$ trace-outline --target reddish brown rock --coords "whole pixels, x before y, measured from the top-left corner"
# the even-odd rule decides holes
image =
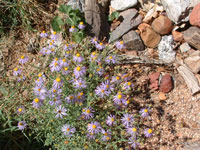
[[[159,81],[158,81],[160,74],[159,72],[155,72],[150,74],[148,75],[150,76],[148,76],[150,80],[150,89],[154,90],[158,90],[159,86]]]
[[[162,15],[160,16],[154,20],[152,24],[152,28],[158,33],[162,35],[168,34],[172,31],[173,27],[173,23],[172,22],[168,17]]]
[[[141,23],[138,27],[138,29],[141,33],[142,32],[148,27],[152,27],[150,25],[145,23]]]
[[[159,90],[164,93],[167,93],[171,91],[173,87],[173,85],[172,78],[170,74],[167,74],[162,77]]]
[[[181,42],[182,42],[184,38],[182,33],[177,31],[172,31],[172,33],[174,41]]]
[[[198,3],[193,9],[189,17],[190,24],[196,26],[200,27],[200,3]]]
[[[157,46],[159,43],[161,39],[161,36],[152,29],[151,26],[150,26],[147,24],[144,23],[137,28],[140,30],[140,34],[141,38],[146,46],[152,48],[158,47]]]
[[[158,96],[160,100],[166,100],[167,98],[165,94],[166,93],[160,92],[159,92]]]

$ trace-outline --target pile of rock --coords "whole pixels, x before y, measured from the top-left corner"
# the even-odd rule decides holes
[[[198,51],[200,48],[200,4],[199,0],[153,0],[149,1],[145,0],[77,0],[81,6],[85,6],[83,10],[84,10],[86,21],[91,28],[91,33],[95,36],[101,40],[105,37],[108,37],[110,44],[118,40],[123,40],[126,47],[126,50],[131,51],[131,50],[139,52],[139,54],[146,54],[145,51],[150,49],[152,54],[153,52],[158,56],[159,60],[167,64],[177,62],[180,64],[180,59],[178,62],[176,57],[181,55],[183,59],[181,65],[185,65],[194,75],[193,81],[197,81],[195,75],[200,72],[200,52]],[[118,20],[114,20],[116,21],[111,24],[111,29],[109,30],[108,16],[105,11],[107,9],[102,9],[102,5],[103,6],[110,9],[109,14],[115,11],[119,12],[120,16]],[[193,94],[199,92],[199,88],[195,90],[191,90]],[[108,36],[109,31],[111,31],[110,36]],[[179,74],[184,74],[183,72]],[[191,74],[187,72],[188,75]],[[199,83],[197,85],[199,87]]]
[[[193,94],[195,94],[200,91],[199,83],[196,76],[200,71],[200,28],[200,4],[199,0],[154,0],[154,3],[150,3],[149,1],[139,0],[111,0],[111,10],[118,11],[123,19],[119,25],[111,32],[109,41],[112,42],[123,39],[127,50],[131,50],[142,51],[150,48],[157,52],[158,56],[160,60],[166,63],[178,63],[187,68],[182,70],[178,68],[179,73],[182,75]],[[157,81],[156,79],[152,84],[153,88],[158,88]],[[180,60],[177,61],[176,57],[181,55],[183,59],[181,64],[180,64]],[[187,73],[187,77],[183,76]]]

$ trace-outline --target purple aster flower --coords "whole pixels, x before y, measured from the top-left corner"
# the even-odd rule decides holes
[[[128,134],[132,135],[131,136],[136,138],[137,132],[137,128],[133,127],[128,127],[126,130]]]
[[[55,41],[59,39],[59,34],[58,34],[55,32],[53,32],[50,36],[51,39]]]
[[[18,124],[18,129],[20,130],[24,130],[26,128],[27,124],[26,125],[25,121],[19,121]]]
[[[55,42],[54,40],[53,40],[49,42],[48,48],[51,49],[56,47]]]
[[[39,77],[36,81],[35,79],[35,85],[38,87],[42,87],[44,83],[44,82],[43,78]]]
[[[119,76],[113,76],[111,82],[112,83],[116,83],[117,84],[121,82],[120,78],[121,80],[121,77]]]
[[[68,67],[69,65],[66,59],[66,58],[61,59],[63,60],[59,60],[59,63],[61,67]]]
[[[39,99],[40,98],[35,98],[32,103],[33,107],[37,109],[43,105],[43,100]]]
[[[99,44],[96,44],[96,48],[99,50],[101,50],[105,48],[105,47],[101,41]]]
[[[114,85],[111,84],[109,80],[107,80],[104,82],[100,84],[104,87],[105,87],[106,90],[111,92],[112,91],[114,90]]]
[[[56,112],[56,116],[54,117],[59,118],[61,118],[62,120],[63,116],[65,116],[68,114],[66,113],[67,109],[63,107],[62,106],[61,104],[60,106],[56,107],[55,114]]]
[[[94,140],[96,137],[97,136],[93,133],[87,133],[86,137],[90,140]]]
[[[130,100],[129,99],[125,100],[125,98],[122,102],[122,103],[124,106],[128,106],[129,103],[130,105]]]
[[[139,112],[143,118],[145,118],[149,116],[149,109],[145,108],[144,108],[139,111]]]
[[[130,82],[125,82],[123,85],[123,89],[128,90],[134,87],[133,83],[129,81]]]
[[[96,52],[92,52],[90,56],[90,61],[92,62],[97,60],[98,56],[98,55]]]
[[[83,92],[82,92],[78,93],[78,95],[76,97],[76,102],[80,104],[85,100],[85,96]]]
[[[71,72],[70,71],[68,67],[63,67],[62,69],[62,73],[63,75],[67,75]]]
[[[73,58],[74,61],[80,63],[85,59],[79,54],[81,53],[77,53]]]
[[[147,138],[151,137],[153,133],[152,134],[152,129],[148,128],[147,127],[144,131],[145,138],[146,136]]]
[[[21,77],[18,77],[17,81],[19,82],[27,80],[26,79],[26,77],[22,75]]]
[[[117,95],[114,96],[113,100],[115,104],[120,105],[121,105],[124,100],[125,102],[125,96],[120,92],[118,92]]]
[[[45,47],[40,50],[40,54],[44,55],[43,56],[51,54],[51,50],[48,49],[50,48]]]
[[[73,81],[73,86],[77,89],[87,88],[85,87],[87,87],[86,83],[83,79],[79,78],[80,79],[75,79],[74,83]]]
[[[88,108],[83,108],[82,111],[82,115],[86,116],[83,118],[88,119],[95,117],[94,116],[93,112],[94,112],[90,107]]]
[[[85,27],[84,23],[82,22],[80,22],[78,26],[79,29],[84,29]]]
[[[111,93],[107,91],[106,87],[105,87],[101,85],[99,86],[97,86],[97,88],[95,90],[96,95],[101,97],[102,98],[109,95]]]
[[[71,26],[71,29],[70,27],[69,32],[77,32],[77,28],[76,30],[75,26]]]
[[[116,56],[108,56],[107,58],[106,56],[105,62],[108,64],[115,64],[116,62]]]
[[[96,121],[94,122],[89,123],[87,128],[90,133],[99,134],[97,133],[101,132],[102,129],[99,122]]]
[[[28,56],[26,56],[22,55],[19,60],[20,65],[21,64],[25,64],[24,63],[28,62],[29,58],[28,60]]]
[[[122,74],[121,78],[122,78],[123,81],[128,82],[130,79],[131,81],[131,78],[129,74]]]
[[[13,75],[16,76],[20,75],[22,72],[22,70],[16,67],[15,69],[14,67]]]
[[[34,86],[34,91],[35,95],[40,97],[41,99],[45,99],[47,94],[47,89],[45,87],[41,87],[37,86],[35,88]]]
[[[50,97],[51,96],[52,97],[60,95],[62,93],[62,89],[57,88],[53,87],[49,90]]]
[[[134,122],[134,116],[131,114],[124,114],[121,120],[123,125],[126,127],[130,127],[128,126],[132,125],[130,124]]]
[[[65,58],[69,58],[71,55],[71,50],[70,52],[69,50],[65,52]]]
[[[55,48],[50,48],[52,49],[48,51],[50,51],[48,55],[50,54],[55,55],[56,51]]]
[[[101,76],[102,76],[104,72],[104,68],[101,66],[100,66],[96,69],[96,73]]]
[[[18,106],[16,111],[18,115],[19,114],[23,114],[25,111],[25,107],[23,106]]]
[[[61,70],[60,61],[59,63],[58,58],[56,58],[51,62],[50,67],[51,72],[55,72],[53,71],[59,72]]]
[[[69,44],[65,44],[63,48],[63,49],[67,51],[72,50],[72,46]]]
[[[101,131],[102,135],[103,133],[102,140],[103,141],[109,141],[111,138],[111,132],[107,130],[106,132],[103,128]]]
[[[121,50],[125,48],[123,41],[117,41],[115,44],[115,45],[117,48],[117,49]]]
[[[115,118],[115,116],[114,115],[110,115],[107,117],[106,124],[110,126],[111,126],[116,123]]]
[[[63,82],[60,77],[57,77],[53,82],[53,88],[59,89],[60,88],[63,86]]]
[[[70,126],[71,125],[65,124],[61,129],[61,130],[63,133],[65,135],[69,137],[71,137],[76,131],[76,129],[75,128]]]
[[[96,44],[94,45],[98,44],[98,39],[95,37],[90,40],[92,44]]]
[[[74,103],[75,101],[75,96],[74,95],[70,95],[65,98],[66,102],[70,104],[70,103]]]
[[[137,142],[135,137],[131,137],[130,136],[129,141],[128,143],[132,146],[131,147],[135,149],[139,146],[141,145]]]
[[[80,65],[74,68],[74,73],[77,79],[78,78],[82,76],[86,73],[86,68],[84,66],[80,66]]]
[[[40,37],[44,38],[48,36],[48,35],[49,34],[44,31],[43,30],[41,34],[40,32]]]
[[[38,76],[38,78],[40,78],[44,80],[46,79],[46,77],[43,73],[39,73]]]
[[[55,96],[51,98],[51,102],[50,100],[49,103],[51,106],[56,105],[57,106],[62,104],[62,102],[60,98],[60,96]]]

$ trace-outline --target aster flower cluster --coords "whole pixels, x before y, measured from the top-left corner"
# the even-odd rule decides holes
[[[49,34],[44,31],[40,34],[40,37],[46,39],[47,45],[41,49],[40,54],[44,57],[51,55],[47,69],[42,73],[38,74],[37,78],[34,78],[34,87],[32,91],[33,95],[32,102],[32,109],[29,109],[35,114],[41,112],[41,118],[37,120],[41,125],[42,123],[49,126],[48,132],[51,131],[47,136],[60,134],[62,136],[53,136],[56,140],[51,139],[50,141],[59,142],[67,139],[65,150],[70,141],[75,146],[74,142],[80,139],[80,142],[101,145],[100,143],[106,143],[103,145],[112,145],[111,143],[119,138],[123,138],[121,141],[125,143],[121,145],[127,144],[134,149],[140,145],[139,137],[143,137],[150,138],[153,134],[153,130],[149,128],[140,129],[137,120],[146,121],[150,116],[150,107],[143,107],[139,112],[140,116],[133,113],[131,105],[133,105],[132,95],[126,94],[134,91],[134,85],[131,75],[127,74],[117,74],[114,72],[108,72],[106,67],[117,63],[116,59],[116,55],[112,54],[105,56],[104,49],[106,52],[106,46],[96,38],[91,39],[91,42],[94,46],[87,48],[86,54],[82,51],[81,46],[74,43],[68,43],[62,42],[60,45],[60,34],[53,32]],[[16,115],[22,115],[29,111],[23,105],[19,105],[16,109]],[[77,27],[73,26],[68,30],[72,33],[79,31],[77,30],[82,30],[86,27],[82,21]],[[19,130],[23,130],[29,125],[24,121],[19,121],[17,127],[18,125]],[[123,42],[116,42],[116,48],[120,50],[124,48]],[[21,57],[20,64],[24,64],[28,61],[26,56]],[[19,76],[21,72],[20,68],[16,68],[14,74],[15,76]],[[122,130],[126,134],[124,135],[120,134]]]

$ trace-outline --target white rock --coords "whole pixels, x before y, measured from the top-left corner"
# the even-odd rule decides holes
[[[173,51],[173,46],[172,48],[173,43],[173,39],[172,35],[168,35],[170,36],[163,36],[158,46],[158,53],[159,59],[167,63],[171,63],[174,62],[176,53],[177,52]]]
[[[187,42],[182,44],[181,43],[180,49],[182,53],[184,53],[190,50],[191,48]]]
[[[199,3],[200,1],[198,0],[190,0],[191,6],[192,7],[193,7]]]
[[[159,10],[161,13],[163,11],[163,7],[162,6],[158,6],[156,3],[153,8],[148,11],[143,20],[143,22],[148,23],[152,18],[156,18],[158,15]]]
[[[161,0],[163,6],[166,11],[168,18],[170,19],[177,24],[178,23],[182,21],[189,21],[189,13],[190,13],[192,9],[191,6],[191,1],[193,0]]]
[[[111,7],[118,11],[121,11],[134,6],[136,5],[138,1],[136,0],[112,0],[111,3]]]

